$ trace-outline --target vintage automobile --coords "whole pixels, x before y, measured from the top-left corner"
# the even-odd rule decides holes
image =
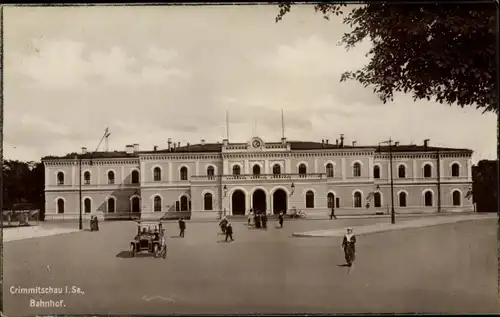
[[[167,248],[165,241],[165,230],[163,225],[161,221],[151,222],[137,221],[137,232],[135,237],[130,243],[130,254],[132,258],[139,252],[147,252],[151,253],[155,257],[161,257],[166,258]]]

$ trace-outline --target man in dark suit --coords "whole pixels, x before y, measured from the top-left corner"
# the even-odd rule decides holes
[[[186,225],[184,219],[181,217],[179,220],[179,226],[180,232],[179,236],[182,237],[184,237],[185,229],[186,229]]]

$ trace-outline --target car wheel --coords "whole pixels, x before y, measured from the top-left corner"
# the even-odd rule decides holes
[[[133,257],[135,256],[135,250],[136,252],[134,244],[131,244],[130,247],[130,256]]]
[[[158,255],[159,248],[158,244],[154,244],[153,249],[153,254],[155,258],[159,256]]]

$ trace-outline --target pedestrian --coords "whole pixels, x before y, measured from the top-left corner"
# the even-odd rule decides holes
[[[250,209],[250,211],[248,217],[248,221],[247,225],[250,226],[251,222],[254,217],[253,213],[253,209]]]
[[[255,228],[260,228],[261,226],[261,217],[260,212],[259,214],[256,210],[254,218],[255,224]]]
[[[284,217],[283,212],[280,212],[278,216],[278,221],[281,229],[282,228],[283,228]]]
[[[179,226],[180,232],[179,236],[182,237],[184,237],[185,229],[186,229],[186,225],[184,219],[181,217],[178,222],[179,222]]]
[[[355,259],[355,250],[356,238],[354,234],[353,233],[353,229],[351,228],[347,228],[347,232],[344,236],[342,242],[342,248],[344,249],[345,257],[347,263],[350,268]]]
[[[330,219],[331,221],[334,217],[337,221],[337,218],[335,214],[335,209],[333,206],[331,209]]]
[[[233,236],[233,230],[232,225],[229,221],[228,223],[225,230],[226,235],[225,240],[225,242],[227,242],[229,237],[232,240],[230,241],[234,241]]]
[[[265,211],[262,215],[262,225],[264,229],[267,229],[267,221],[268,219],[267,214]]]
[[[226,233],[226,229],[228,222],[227,218],[228,217],[224,216],[219,223],[220,229],[221,227],[222,234],[225,234]]]

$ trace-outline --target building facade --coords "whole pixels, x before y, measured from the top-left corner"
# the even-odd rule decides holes
[[[80,204],[85,218],[91,215],[106,218],[130,216],[140,217],[173,211],[191,211],[193,215],[197,213],[224,212],[229,215],[245,215],[252,209],[269,213],[286,212],[295,209],[308,213],[322,212],[327,213],[334,207],[336,214],[365,214],[386,213],[390,210],[392,192],[396,213],[454,211],[473,211],[472,200],[468,198],[472,183],[471,162],[472,150],[431,147],[426,140],[424,145],[358,146],[354,143],[346,145],[342,136],[332,145],[327,139],[320,142],[294,142],[282,138],[281,142],[266,142],[257,136],[245,143],[229,143],[227,139],[220,143],[202,143],[193,145],[168,142],[168,148],[163,150],[141,151],[137,144],[128,146],[122,151],[87,153],[84,147],[81,154],[59,157],[46,157],[42,159],[45,167],[45,183],[46,219],[74,218],[79,216]],[[391,171],[392,169],[393,191],[391,192]]]

